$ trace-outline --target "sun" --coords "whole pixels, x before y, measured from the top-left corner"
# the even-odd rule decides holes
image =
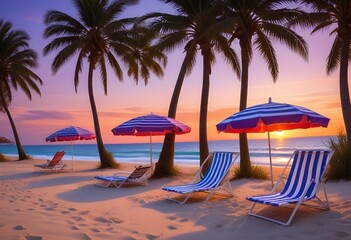
[[[276,134],[276,136],[281,137],[285,134],[284,133],[283,131],[278,131],[274,132]]]

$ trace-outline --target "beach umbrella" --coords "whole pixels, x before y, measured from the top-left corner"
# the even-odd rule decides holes
[[[330,119],[306,108],[289,104],[272,102],[271,98],[269,98],[269,102],[264,104],[255,105],[245,109],[232,115],[216,125],[218,132],[237,133],[258,133],[267,132],[268,136],[270,166],[271,180],[273,185],[273,182],[270,136],[270,132],[274,131],[278,131],[298,129],[304,129],[318,127],[327,127]]]
[[[57,131],[46,138],[47,143],[48,142],[54,142],[69,141],[71,142],[72,168],[73,170],[73,146],[72,141],[81,140],[91,140],[96,138],[95,134],[85,129],[79,127],[71,126],[70,127],[64,128]]]
[[[163,135],[168,133],[183,134],[189,133],[191,129],[190,127],[172,118],[157,115],[153,114],[149,114],[131,119],[112,129],[112,133],[115,135],[122,135],[145,136],[150,136],[150,163],[152,166],[152,136]]]

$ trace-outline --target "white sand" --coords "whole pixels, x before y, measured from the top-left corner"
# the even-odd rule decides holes
[[[161,186],[175,183],[186,182],[193,177],[195,169],[190,167],[182,167],[183,174],[178,177],[150,180],[148,186],[135,186],[118,189],[114,188],[102,188],[94,185],[94,175],[111,174],[115,170],[96,170],[96,163],[75,161],[75,172],[46,173],[35,168],[33,164],[44,162],[40,159],[16,162],[0,162],[0,238],[5,240],[18,239],[36,240],[45,239],[127,239],[216,239],[339,239],[351,239],[351,182],[328,182],[327,187],[331,210],[325,211],[301,207],[289,227],[282,226],[246,215],[252,203],[244,199],[247,196],[268,193],[270,189],[270,181],[252,180],[253,179],[231,181],[235,196],[231,198],[213,197],[207,204],[202,201],[207,195],[198,193],[193,200],[181,205],[164,199],[167,193],[161,190]],[[274,207],[263,210],[282,217],[286,211]],[[122,164],[122,170],[132,170],[134,165]],[[275,169],[276,173],[282,169]]]

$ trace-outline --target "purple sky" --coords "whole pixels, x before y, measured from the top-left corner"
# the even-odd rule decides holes
[[[54,54],[43,57],[42,49],[49,41],[42,38],[44,28],[43,17],[48,10],[59,10],[74,16],[75,10],[70,0],[13,0],[9,1],[0,1],[0,15],[3,20],[11,22],[14,29],[25,30],[31,37],[30,46],[39,54],[39,67],[35,70],[45,83],[41,88],[42,93],[41,97],[35,95],[30,102],[20,90],[13,93],[13,101],[10,108],[23,144],[44,144],[47,136],[59,129],[72,125],[83,127],[93,131],[94,129],[88,97],[86,76],[87,68],[84,68],[76,95],[73,84],[74,62],[69,62],[60,69],[56,75],[52,74],[50,69]],[[274,43],[278,58],[280,72],[276,83],[274,84],[266,65],[256,52],[249,70],[249,85],[248,106],[267,102],[269,97],[278,102],[285,102],[306,107],[330,118],[330,123],[327,129],[296,130],[287,132],[280,137],[308,136],[313,135],[335,135],[343,127],[339,99],[338,76],[337,72],[327,77],[325,71],[325,60],[329,52],[334,36],[329,36],[329,32],[322,32],[310,36],[309,30],[295,30],[305,38],[309,46],[309,61],[307,62],[278,42]],[[113,136],[111,132],[112,128],[129,119],[152,112],[161,115],[167,115],[169,102],[184,54],[181,48],[169,55],[168,63],[163,80],[153,76],[146,87],[141,80],[138,86],[125,72],[123,82],[119,82],[111,71],[108,77],[108,96],[104,95],[98,75],[95,75],[94,91],[104,140],[105,143],[136,142],[148,142],[145,138],[137,137]],[[238,111],[240,92],[240,82],[225,63],[218,57],[211,76],[211,84],[208,119],[208,131],[209,139],[238,139],[236,134],[217,133],[215,125],[230,115]],[[185,79],[178,110],[177,119],[192,127],[192,133],[185,135],[177,136],[177,141],[198,141],[198,123],[201,92],[202,70],[202,60],[198,58],[196,66],[192,74]],[[138,5],[127,10],[124,17],[139,16],[150,11],[173,12],[170,8],[155,0],[142,0]],[[0,112],[0,135],[13,140],[13,134],[6,115]],[[265,138],[266,134],[251,134],[249,138]],[[234,45],[235,50],[239,53],[238,45]],[[162,141],[162,136],[154,141]]]

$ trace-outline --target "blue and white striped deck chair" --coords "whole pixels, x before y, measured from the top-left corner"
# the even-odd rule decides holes
[[[179,185],[173,186],[166,186],[162,187],[162,190],[169,191],[170,195],[166,198],[179,203],[184,203],[188,200],[192,193],[199,192],[209,192],[209,196],[205,200],[206,203],[217,190],[224,190],[231,196],[233,196],[231,186],[229,180],[227,176],[230,169],[239,155],[238,153],[228,152],[214,152],[210,153],[200,168],[199,172],[198,172],[193,180],[190,184]],[[213,156],[209,167],[205,176],[202,176],[202,171],[203,167],[211,158]],[[184,196],[184,200],[180,201],[172,197],[173,194],[180,194]]]
[[[247,197],[246,199],[255,202],[249,211],[249,215],[257,217],[277,223],[285,226],[289,226],[300,205],[302,204],[315,207],[319,207],[325,210],[329,210],[329,205],[323,177],[329,162],[333,154],[333,151],[325,150],[296,150],[288,162],[273,189],[271,194],[258,196]],[[257,203],[265,204],[277,207],[295,204],[295,206],[288,220],[285,222],[270,218],[259,214],[253,213],[253,210]],[[279,183],[284,183],[283,176],[291,160],[293,160],[288,177],[282,191],[278,193],[274,193]],[[317,196],[319,185],[323,185],[325,200],[323,201]],[[316,200],[317,204],[312,205],[304,203],[311,200]]]

